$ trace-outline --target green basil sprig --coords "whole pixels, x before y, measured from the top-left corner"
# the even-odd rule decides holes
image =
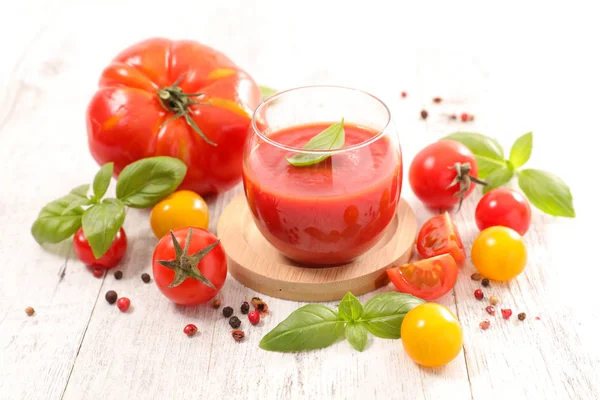
[[[175,158],[159,156],[139,160],[127,166],[120,174],[117,180],[117,198],[103,198],[110,184],[114,167],[113,163],[106,163],[97,173],[91,186],[93,193],[89,193],[90,185],[81,185],[72,190],[69,194],[46,205],[40,212],[31,229],[32,235],[39,244],[48,243],[58,243],[72,236],[79,227],[83,228],[84,234],[89,243],[96,258],[101,257],[109,249],[124,221],[126,212],[125,206],[140,208],[150,207],[173,192],[183,181],[187,168],[183,162]]]
[[[342,148],[345,142],[344,118],[342,118],[341,122],[333,124],[309,140],[303,147],[303,149],[310,150],[330,150]],[[294,166],[306,166],[319,163],[330,157],[330,154],[320,154],[298,153],[291,157],[286,157],[287,161]]]
[[[289,352],[318,349],[328,347],[343,335],[353,347],[362,352],[366,345],[369,332],[378,337],[394,339],[400,338],[400,327],[406,313],[424,301],[408,294],[393,292],[376,295],[367,302],[364,307],[352,293],[348,292],[341,301],[336,311],[326,306],[318,304],[308,304],[291,313],[288,317],[262,338],[259,347],[265,350],[283,352]]]
[[[480,178],[485,179],[488,185],[482,189],[485,193],[495,188],[503,186],[510,182],[516,174],[519,186],[527,198],[536,208],[550,215],[574,218],[575,214],[572,195],[569,188],[564,181],[555,175],[538,169],[521,169],[530,158],[533,146],[533,137],[532,132],[528,132],[517,139],[511,147],[509,158],[505,159],[503,149],[496,140],[479,133],[456,132],[442,138],[460,142],[470,149],[474,154],[478,167]]]

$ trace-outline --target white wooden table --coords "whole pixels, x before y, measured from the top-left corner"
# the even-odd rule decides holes
[[[482,3],[456,2],[393,7],[391,1],[340,2],[312,1],[186,1],[157,4],[129,1],[32,1],[3,3],[0,7],[0,151],[2,186],[0,190],[0,278],[0,399],[166,398],[239,399],[325,398],[484,399],[600,399],[597,292],[598,270],[595,196],[585,187],[597,185],[596,158],[598,93],[597,29],[592,12],[572,3],[567,9],[504,4],[500,10],[482,8]],[[28,232],[40,208],[78,184],[90,182],[98,167],[88,153],[84,114],[102,68],[121,49],[150,36],[194,39],[222,50],[252,74],[258,82],[282,89],[314,83],[338,84],[362,88],[382,98],[392,110],[402,140],[406,170],[413,155],[426,144],[457,129],[476,131],[498,138],[507,149],[522,132],[534,131],[534,150],[530,165],[556,172],[571,185],[578,219],[568,221],[547,217],[536,211],[526,239],[530,258],[525,272],[510,284],[494,284],[489,291],[516,312],[527,312],[527,321],[494,319],[491,329],[482,332],[477,324],[485,317],[482,304],[473,299],[472,265],[465,266],[453,291],[439,300],[458,315],[464,330],[464,351],[448,366],[435,370],[419,368],[406,356],[399,341],[370,338],[366,351],[358,353],[345,341],[321,351],[286,355],[261,351],[257,345],[261,337],[301,304],[265,297],[273,313],[261,326],[249,328],[246,342],[233,342],[225,319],[208,306],[178,308],[160,294],[154,284],[143,284],[139,274],[151,271],[150,258],[156,241],[149,228],[147,211],[129,210],[125,225],[131,244],[120,267],[125,277],[118,282],[111,274],[98,280],[75,258],[70,241],[42,249]],[[477,232],[472,214],[480,193],[475,193],[455,217],[468,248]],[[221,293],[224,303],[235,306],[257,294],[229,277]],[[124,315],[104,301],[104,293],[110,288],[132,299],[132,311]],[[213,232],[220,212],[238,189],[210,199]],[[448,122],[439,113],[464,111],[477,115],[469,125]],[[420,224],[431,215],[413,196],[406,182],[402,193],[416,211]],[[181,332],[190,321],[199,326],[199,334],[190,339]],[[431,112],[427,122],[418,117],[423,106]],[[35,307],[34,317],[25,316],[25,306]],[[444,98],[442,105],[431,105],[434,95]]]

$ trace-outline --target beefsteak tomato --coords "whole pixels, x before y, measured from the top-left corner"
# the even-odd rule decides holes
[[[261,101],[261,90],[253,79],[225,55],[207,46],[188,40],[177,41],[161,38],[152,38],[133,45],[120,53],[102,73],[97,91],[88,105],[87,114],[88,143],[93,158],[101,165],[114,161],[115,177],[127,165],[139,159],[159,155],[176,157],[185,162],[188,168],[186,176],[180,187],[200,194],[219,193],[232,187],[241,180],[243,150],[253,111]]]

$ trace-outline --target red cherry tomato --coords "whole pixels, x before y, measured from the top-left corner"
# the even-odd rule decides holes
[[[91,247],[86,239],[82,228],[79,228],[76,232],[73,239],[74,249],[77,256],[84,264],[95,267],[102,267],[108,269],[116,266],[125,254],[127,247],[127,237],[123,228],[120,229],[108,251],[97,260],[94,256]]]
[[[456,262],[461,262],[466,258],[463,243],[455,224],[448,212],[444,213],[433,217],[424,223],[418,234],[416,243],[418,252],[424,257],[428,258],[444,254],[450,254]]]
[[[180,228],[162,237],[155,249],[153,256],[153,273],[155,282],[161,292],[173,302],[183,305],[198,305],[206,302],[215,296],[222,287],[226,279],[227,271],[227,262],[225,253],[221,244],[213,234],[201,228]],[[181,251],[176,252],[176,245]],[[189,235],[189,245],[186,247]]]
[[[502,226],[511,228],[517,232],[522,236],[528,231],[531,220],[531,208],[527,199],[520,192],[505,188],[498,188],[492,190],[483,196],[479,202],[476,209],[475,214],[476,223],[480,230],[493,226]]]
[[[467,147],[458,142],[450,140],[440,140],[426,147],[415,156],[409,168],[409,183],[415,195],[429,208],[443,210],[450,209],[460,201],[459,191],[460,187],[459,183],[453,184],[458,175],[455,164],[466,165],[462,175],[462,179],[467,179],[467,175],[477,178],[478,170],[474,155]],[[464,199],[473,191],[475,184],[471,183],[463,194]]]
[[[447,254],[419,261],[388,269],[387,272],[388,276],[399,292],[408,293],[427,301],[439,298],[451,290],[457,281],[458,268],[454,258]]]

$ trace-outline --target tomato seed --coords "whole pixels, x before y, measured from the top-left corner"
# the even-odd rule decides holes
[[[487,306],[485,309],[487,313],[493,316],[494,314],[495,316],[495,307],[490,305],[491,306]]]
[[[474,292],[474,295],[477,300],[482,300],[484,296],[483,293],[484,292],[480,289],[476,289]]]
[[[220,308],[221,304],[221,300],[217,299],[215,299],[212,301],[212,305],[214,309],[216,309]]]
[[[117,302],[117,307],[118,307],[120,311],[125,312],[129,309],[130,305],[130,299],[123,297],[124,298],[119,298]]]
[[[183,332],[188,336],[192,336],[196,334],[198,329],[197,329],[196,325],[192,324],[189,324],[185,326]]]
[[[233,308],[228,306],[228,307],[223,308],[223,316],[226,318],[228,318],[232,316],[233,314]]]
[[[229,320],[229,323],[231,327],[235,329],[239,328],[241,324],[241,320],[236,316],[232,316]]]
[[[235,341],[240,342],[245,336],[244,332],[241,330],[235,330],[233,331],[232,332],[232,337],[233,337]]]
[[[483,278],[481,282],[482,286],[487,287],[491,286],[490,285],[490,282],[488,278]]]
[[[106,292],[105,297],[106,301],[110,304],[114,304],[117,300],[118,296],[116,292],[114,290],[110,290]]]
[[[522,321],[526,319],[526,313],[522,312],[518,314],[518,318],[521,322]]]
[[[240,309],[242,314],[248,314],[250,307],[249,303],[245,301],[244,301],[241,306]]]
[[[493,296],[489,299],[490,303],[490,304],[495,305],[499,303],[499,298],[497,296]]]
[[[123,276],[123,275],[122,271],[119,270],[114,273],[114,275],[115,279],[120,280]]]
[[[510,318],[512,314],[512,310],[510,309],[501,309],[501,312],[504,319],[508,319]]]
[[[141,276],[142,281],[145,283],[149,283],[151,280],[151,278],[149,274],[147,273],[143,273]]]
[[[487,330],[490,326],[491,324],[489,320],[485,320],[481,322],[480,323],[479,325],[482,330]]]
[[[31,307],[26,307],[25,311],[27,315],[28,316],[32,316],[35,312],[35,310]]]
[[[428,112],[426,110],[422,110],[420,113],[421,117],[423,120],[427,119],[428,115]]]
[[[479,273],[475,273],[471,275],[471,279],[475,281],[479,281],[483,278],[482,277]]]

